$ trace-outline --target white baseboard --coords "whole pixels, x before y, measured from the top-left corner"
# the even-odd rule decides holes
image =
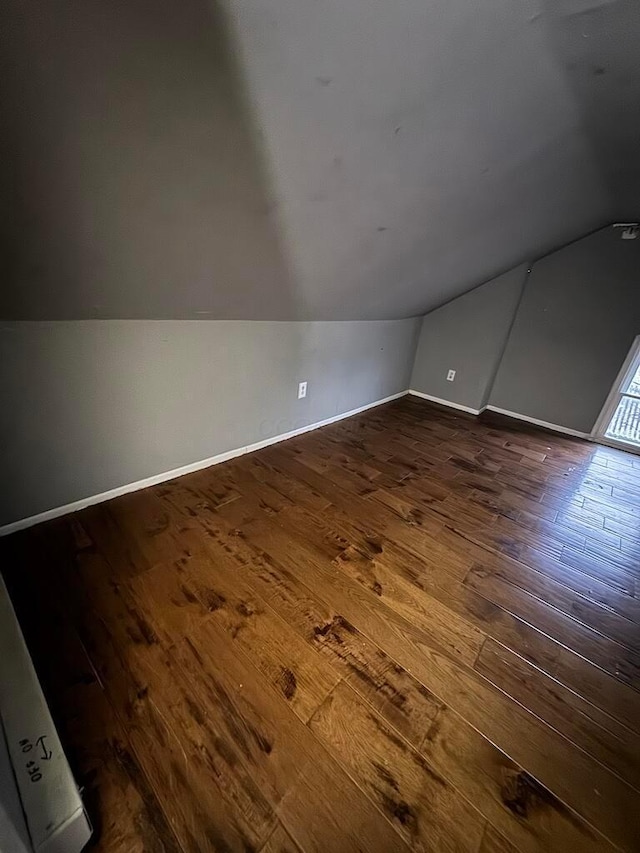
[[[451,408],[475,415],[479,415],[484,411],[486,407],[479,409],[475,409],[450,401],[433,396],[416,390],[410,389],[407,394],[414,396]]]
[[[476,416],[481,414],[486,410],[507,416],[514,419],[522,421],[551,430],[552,431],[592,441],[600,439],[594,439],[591,434],[578,431],[555,424],[550,423],[514,412],[489,405],[485,406],[480,409],[475,409],[456,403],[432,396],[416,390],[410,389],[407,394],[414,396],[436,403],[440,405],[469,413]]]
[[[300,428],[268,438],[262,441],[232,450],[165,472],[94,495],[82,499],[5,525],[0,527],[0,537],[4,536],[85,508],[132,492],[147,488],[175,478],[207,468],[255,451],[355,415],[372,408],[406,396],[410,392],[404,391]]]
[[[591,434],[582,432],[520,414],[489,405],[486,409],[493,412],[507,416],[514,419],[522,421],[551,430],[552,431],[584,439],[593,440]]]

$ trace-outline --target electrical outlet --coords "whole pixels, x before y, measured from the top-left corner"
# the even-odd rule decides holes
[[[307,381],[304,381],[299,383],[298,388],[298,399],[301,399],[306,397],[307,393]]]
[[[447,373],[447,381],[449,381],[453,382],[455,379],[456,374],[456,370],[450,369]]]

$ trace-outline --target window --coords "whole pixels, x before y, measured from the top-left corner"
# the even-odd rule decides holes
[[[635,341],[616,383],[611,392],[594,430],[595,434],[613,443],[628,445],[640,448],[640,335]]]

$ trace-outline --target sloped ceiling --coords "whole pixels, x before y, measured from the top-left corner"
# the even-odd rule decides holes
[[[388,319],[421,314],[523,260],[534,258],[609,222],[640,217],[640,2],[633,0],[229,0],[224,4],[191,0],[6,0],[0,10],[2,134],[0,189],[4,268],[0,310],[2,318]]]

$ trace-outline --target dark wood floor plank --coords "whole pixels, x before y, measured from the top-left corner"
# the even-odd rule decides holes
[[[493,495],[477,490],[470,495],[469,500],[484,506],[499,515],[503,515],[514,520],[518,519],[523,509],[531,514],[554,522],[558,514],[557,509],[537,501],[530,500],[507,489],[504,489]]]
[[[251,765],[254,780],[259,783],[260,789],[277,802],[277,815],[298,845],[310,826],[298,823],[299,793],[311,781],[314,785],[324,778],[314,799],[321,795],[323,803],[321,815],[326,824],[314,839],[319,849],[333,849],[328,845],[334,826],[343,828],[345,850],[358,848],[347,844],[351,828],[344,826],[347,809],[353,810],[369,838],[377,839],[381,849],[407,849],[389,822],[357,785],[352,782],[309,729],[290,712],[282,696],[257,675],[249,660],[235,654],[227,647],[219,628],[208,619],[193,633],[176,647],[175,658],[182,671],[188,676],[198,679],[196,691],[213,699],[206,706],[210,709],[220,703],[228,717],[228,725],[236,730],[236,737]]]
[[[327,496],[336,510],[340,512],[341,523],[348,526],[351,535],[357,535],[358,531],[372,541],[381,535],[391,540],[401,541],[403,546],[420,556],[440,559],[444,564],[451,565],[451,571],[457,573],[468,567],[468,560],[440,541],[441,534],[430,535],[428,531],[421,528],[419,520],[413,519],[406,520],[387,507],[373,503],[367,498],[370,493],[369,488],[364,495],[350,493],[346,495],[329,482],[316,474],[293,457],[284,448],[273,448],[269,457],[278,469],[286,471],[291,477],[296,477]],[[334,518],[328,509],[323,516]]]
[[[216,561],[193,555],[176,564],[159,565],[131,581],[142,612],[170,645],[172,637],[188,635],[199,626],[203,618],[211,620],[225,632],[229,644],[244,651],[276,690],[280,692],[300,719],[306,722],[338,682],[340,676],[319,653],[314,653],[297,633],[269,607],[237,576],[224,571]],[[175,618],[178,613],[184,614],[185,618]]]
[[[104,851],[178,853],[184,849],[174,833],[170,817],[165,812],[131,747],[127,731],[112,706],[74,626],[54,594],[60,580],[52,575],[46,563],[37,561],[30,572],[8,574],[12,596],[20,612],[22,629],[38,665],[39,676],[58,725],[72,769],[91,817],[95,840],[91,846]],[[55,654],[49,653],[55,637]]]
[[[475,565],[469,571],[479,580],[488,576],[519,587],[549,605],[628,648],[637,650],[640,645],[640,638],[636,620],[621,615],[605,604],[594,600],[593,591],[587,582],[582,584],[585,594],[580,593],[575,589],[576,583],[569,587],[549,576],[530,567],[507,558],[490,557]],[[563,582],[567,581],[566,573],[559,574]],[[635,616],[635,608],[629,607],[627,611]]]
[[[231,548],[233,582],[249,586],[266,603],[314,649],[322,654],[342,678],[349,683],[411,742],[418,743],[442,706],[436,698],[343,617],[339,611],[328,605],[284,567],[275,562],[263,551],[255,551],[245,540],[219,525],[208,524],[207,528],[206,549],[212,560],[231,559],[225,548]]]
[[[624,693],[624,689],[612,687],[608,680],[565,649],[554,644],[550,646],[544,636],[531,631],[526,624],[514,625],[512,630],[508,622],[510,615],[503,611],[501,618],[504,625],[496,621],[495,611],[489,620],[491,624],[491,635],[517,649],[523,640],[522,634],[526,637],[526,654],[538,665],[542,665],[553,675],[566,679],[571,686],[582,689],[585,684],[594,687],[594,693],[607,709],[614,708],[617,713],[624,714],[624,720],[638,719],[638,708],[637,697]],[[486,616],[481,605],[470,609],[476,620],[479,615],[486,620]],[[616,672],[617,660],[607,660],[611,671]],[[295,526],[298,531],[302,522],[297,521]],[[465,615],[470,615],[468,610]],[[452,600],[450,595],[448,602]]]
[[[516,853],[517,849],[494,829],[490,824],[487,824],[480,848],[479,853]]]
[[[94,597],[94,609],[85,611],[83,625],[108,695],[126,729],[131,749],[172,824],[182,846],[189,851],[225,844],[232,850],[243,850],[247,845],[260,846],[272,831],[275,819],[272,792],[256,772],[256,766],[248,766],[247,751],[256,763],[262,755],[259,735],[240,739],[237,725],[226,716],[221,702],[210,705],[193,691],[193,683],[162,647],[150,624],[121,588],[114,590],[108,605],[108,588],[105,584]],[[228,821],[229,809],[233,809],[234,821]]]
[[[585,551],[587,555],[593,556],[600,562],[608,566],[612,566],[617,570],[628,574],[640,581],[640,548],[634,543],[630,543],[625,547],[618,549],[609,547],[593,539],[587,538],[585,546]]]
[[[313,853],[325,853],[332,850],[348,853],[361,853],[365,851],[405,852],[411,849],[390,824],[380,825],[379,814],[370,800],[354,795],[354,785],[348,777],[330,771],[322,766],[301,775],[298,783],[283,800],[279,808],[279,816],[285,828],[301,850]]]
[[[444,706],[436,721],[426,733],[418,750],[439,772],[447,774],[447,778],[477,807],[499,833],[501,838],[520,851],[548,850],[560,852],[567,849],[600,850],[608,847],[600,835],[588,826],[549,791],[471,726],[461,723],[460,717],[449,706]]]
[[[279,470],[286,471],[289,476],[295,476],[297,471],[312,488],[316,486],[323,489],[339,503],[340,507],[333,506],[321,513],[314,514],[315,518],[320,517],[332,520],[338,517],[345,522],[338,531],[335,524],[326,527],[326,539],[333,544],[327,552],[332,558],[351,544],[355,544],[367,551],[378,548],[380,535],[387,528],[400,527],[407,530],[409,537],[416,547],[424,547],[425,539],[423,531],[416,531],[412,523],[405,523],[392,511],[383,506],[368,502],[365,497],[345,495],[334,485],[327,486],[325,481],[308,468],[293,459],[281,457],[276,461]],[[349,524],[348,506],[353,502],[363,510],[362,515],[354,518],[354,524]],[[455,555],[450,554],[449,558],[453,563],[457,563]],[[447,556],[442,550],[443,559]],[[344,533],[349,533],[346,539]]]
[[[265,845],[260,849],[260,853],[300,853],[300,849],[280,823],[278,823]]]
[[[616,566],[613,562],[603,560],[600,555],[588,551],[580,552],[565,546],[562,550],[559,561],[601,582],[622,593],[635,597],[638,586],[637,579],[623,567]]]
[[[588,684],[605,709],[613,709],[627,720],[640,718],[640,697],[625,686],[612,683],[612,677],[633,679],[635,659],[596,634],[584,636],[579,626],[565,625],[560,617],[560,631],[552,624],[555,636],[571,629],[580,640],[577,649],[583,657],[578,656],[564,646],[527,624],[528,613],[512,615],[508,606],[494,606],[482,597],[474,597],[473,591],[460,587],[433,562],[417,561],[413,555],[399,552],[379,538],[373,552],[363,547],[343,551],[337,558],[337,565],[353,579],[377,595],[399,613],[432,632],[440,624],[439,644],[460,655],[460,639],[469,633],[471,625],[511,647],[551,674],[562,679],[570,686],[581,689]],[[294,528],[298,537],[304,530],[303,540],[317,543],[322,540],[322,528],[318,521],[305,518],[293,508],[296,518]],[[393,566],[414,588],[397,577],[390,581],[386,563]],[[539,608],[541,623],[550,618],[542,604]],[[594,661],[607,667],[609,675],[599,670],[588,661]],[[445,608],[439,623],[436,615],[441,605]],[[455,635],[450,639],[445,639],[455,625]],[[420,619],[420,613],[433,616]],[[518,615],[525,615],[525,622],[518,619]],[[622,656],[616,656],[615,651],[622,651]]]
[[[475,669],[586,752],[640,791],[640,735],[620,723],[580,696],[549,677],[509,650],[493,641],[488,639],[476,663]]]
[[[260,754],[260,742],[257,737],[249,742],[241,740],[235,724],[225,719],[219,707],[211,707],[201,699],[164,652],[152,655],[129,653],[124,670],[128,683],[135,686],[124,701],[118,687],[108,684],[107,691],[122,717],[132,751],[171,822],[183,848],[190,851],[219,846],[240,850],[263,843],[271,832],[275,821],[270,791],[261,777],[243,763],[243,749],[254,757]]]
[[[640,621],[640,602],[631,595],[614,588],[606,583],[569,566],[568,564],[534,549],[527,549],[522,552],[517,562],[517,566],[523,566],[525,570],[533,571],[551,579],[569,590],[579,594],[578,602],[584,599],[592,601],[628,620],[636,623]],[[490,559],[490,555],[485,555],[482,560]]]
[[[640,508],[634,504],[623,501],[602,500],[596,496],[584,498],[584,507],[589,511],[601,513],[607,519],[617,520],[626,525],[634,526],[640,516]]]
[[[373,595],[354,594],[353,585],[345,584],[339,575],[332,576],[309,551],[302,560],[291,546],[291,539],[278,533],[278,525],[263,527],[255,520],[247,529],[247,540],[255,542],[259,550],[269,553],[291,572],[313,586],[317,595],[329,602],[353,624],[389,653],[401,665],[414,675],[432,692],[447,704],[457,709],[470,723],[484,732],[491,731],[490,739],[521,765],[532,768],[533,775],[612,839],[631,849],[637,828],[621,821],[621,815],[628,821],[632,812],[634,796],[626,786],[552,731],[540,726],[538,721],[507,701],[504,695],[493,690],[490,684],[452,661],[445,652],[434,649],[432,640],[410,623],[389,609]],[[600,799],[593,799],[593,781],[600,779]],[[569,786],[567,776],[577,775]]]
[[[95,683],[90,686],[83,685],[67,691],[64,698],[69,721],[63,732],[77,781],[82,786],[83,798],[91,815],[97,843],[103,850],[144,852],[150,850],[166,853],[178,853],[185,849],[175,836],[172,824],[172,815],[166,813],[160,799],[149,783],[141,763],[131,748],[128,733],[108,702],[103,691]]]
[[[447,850],[478,851],[484,830],[485,819],[416,751],[360,700],[350,686],[342,684],[337,687],[313,716],[310,726],[351,775],[387,815],[399,832],[414,850],[424,851],[432,849]]]
[[[352,576],[347,574],[347,568],[355,563],[369,567],[380,547],[378,543],[366,557],[357,549],[349,546],[347,540],[338,555],[327,560],[322,549],[323,533],[322,526],[312,519],[304,517],[295,510],[291,510],[296,528],[296,539],[290,539],[279,525],[270,524],[268,518],[256,518],[248,527],[249,539],[283,565],[297,570],[296,576],[302,579],[315,590],[321,593],[323,589],[332,593],[335,589],[342,598],[359,602],[361,607],[369,611],[375,609],[382,599],[382,587],[378,593],[375,581],[371,583],[352,583]],[[425,596],[421,590],[398,581],[394,589],[393,606],[389,612],[395,611],[404,624],[411,625],[415,634],[419,634],[422,640],[472,666],[485,636],[446,607],[440,606],[436,599]],[[295,567],[290,564],[292,555],[298,562]],[[304,567],[304,573],[299,573],[298,566]],[[286,556],[282,549],[289,549]],[[353,577],[359,576],[356,570]]]
[[[571,618],[561,611],[538,598],[528,591],[506,579],[501,574],[486,572],[480,566],[471,569],[464,583],[488,600],[533,626],[554,639],[564,644],[579,655],[636,690],[640,690],[640,656],[636,650],[628,647],[635,645],[633,625],[625,638],[627,644],[615,641]]]
[[[7,579],[73,766],[99,831],[94,850],[105,853],[253,850],[305,853],[310,850],[470,850],[488,853],[636,850],[640,829],[640,597],[640,458],[488,413],[479,418],[406,398],[243,458],[126,496],[0,542]]]
[[[231,536],[232,546],[241,568],[253,573],[262,595],[317,646],[325,652],[356,690],[414,745],[419,746],[424,740],[425,732],[430,731],[429,747],[433,760],[439,761],[439,771],[448,778],[454,776],[461,790],[469,790],[480,808],[490,813],[508,835],[517,837],[524,849],[536,849],[536,844],[544,844],[552,850],[556,839],[588,849],[599,849],[600,843],[547,791],[545,795],[542,825],[537,823],[538,807],[517,813],[503,798],[504,774],[516,778],[528,778],[522,769],[509,760],[459,717],[448,712],[445,706],[332,608],[324,608],[308,597],[310,593],[272,560],[265,565],[263,550],[252,558],[245,539]],[[475,763],[471,764],[468,755],[450,751],[446,745],[453,737],[455,731],[459,743],[475,743]],[[442,738],[431,728],[434,718],[447,712],[447,726],[441,726]],[[224,531],[219,529],[208,541],[224,542]],[[477,787],[476,778],[487,780],[483,786]],[[485,744],[478,749],[477,740]]]

